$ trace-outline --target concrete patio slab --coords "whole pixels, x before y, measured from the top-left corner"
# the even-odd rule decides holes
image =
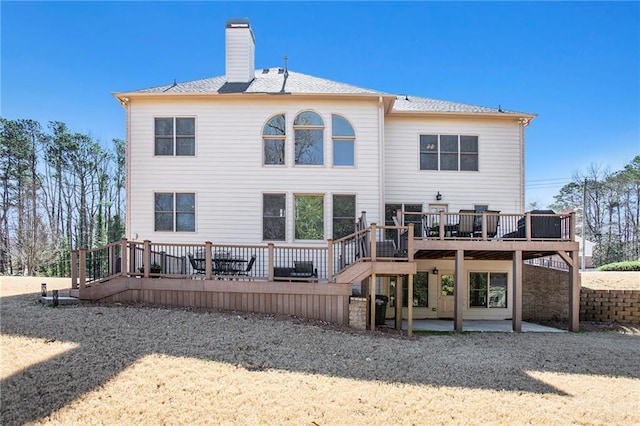
[[[463,331],[484,332],[512,332],[512,320],[463,320]],[[413,331],[454,331],[454,324],[453,320],[413,320]],[[568,331],[555,328],[522,321],[522,332],[566,332]],[[394,327],[394,320],[387,320],[386,325],[390,327]],[[407,329],[407,322],[403,320],[402,327],[403,331]]]

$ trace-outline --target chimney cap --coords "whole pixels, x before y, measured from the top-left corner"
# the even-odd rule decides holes
[[[249,19],[247,18],[231,18],[226,21],[226,28],[249,28],[250,26]]]

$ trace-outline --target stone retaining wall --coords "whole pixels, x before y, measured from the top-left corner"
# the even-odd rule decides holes
[[[366,307],[367,300],[366,298],[356,297],[351,297],[349,303],[349,326],[358,329],[362,330],[366,330],[367,326],[366,315],[367,305]]]
[[[523,320],[532,322],[559,321],[568,321],[568,285],[569,275],[567,271],[558,270],[525,264],[523,270]],[[595,290],[587,288],[581,288],[580,299],[580,321],[607,321],[640,323],[640,290]]]
[[[568,272],[560,270],[525,264],[523,266],[523,320],[533,322],[544,321],[564,321],[568,320]]]
[[[640,323],[640,290],[598,290],[581,288],[580,319],[584,321],[610,321]]]

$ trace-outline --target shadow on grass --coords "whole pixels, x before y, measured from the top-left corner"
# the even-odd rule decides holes
[[[1,334],[76,343],[80,346],[21,371],[1,381],[1,423],[7,425],[38,421],[100,386],[146,355],[157,354],[222,362],[252,370],[272,369],[360,380],[418,385],[447,386],[561,395],[566,393],[528,375],[527,370],[640,378],[640,339],[636,336],[619,335],[614,333],[590,335],[555,333],[544,334],[429,332],[415,339],[401,338],[390,334],[357,332],[344,327],[316,326],[311,322],[291,318],[284,320],[268,315],[167,308],[86,305],[52,308],[39,305],[36,294],[0,298],[2,313]]]

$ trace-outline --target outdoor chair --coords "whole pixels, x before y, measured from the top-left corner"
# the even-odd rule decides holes
[[[191,265],[196,275],[201,275],[205,274],[206,270],[205,260],[201,259],[195,259],[193,255],[189,252],[188,257]]]
[[[239,271],[237,275],[240,276],[245,276],[249,277],[250,275],[251,269],[252,269],[257,257],[254,253],[250,259],[246,266],[245,270]]]
[[[500,217],[499,215],[500,211],[487,210],[487,216],[486,220],[487,230],[487,238],[494,238],[497,234],[497,229],[499,225]]]
[[[457,232],[457,236],[469,237],[473,237],[474,231],[474,216],[470,214],[459,214],[459,220]],[[474,210],[460,210],[459,213],[474,213]]]

